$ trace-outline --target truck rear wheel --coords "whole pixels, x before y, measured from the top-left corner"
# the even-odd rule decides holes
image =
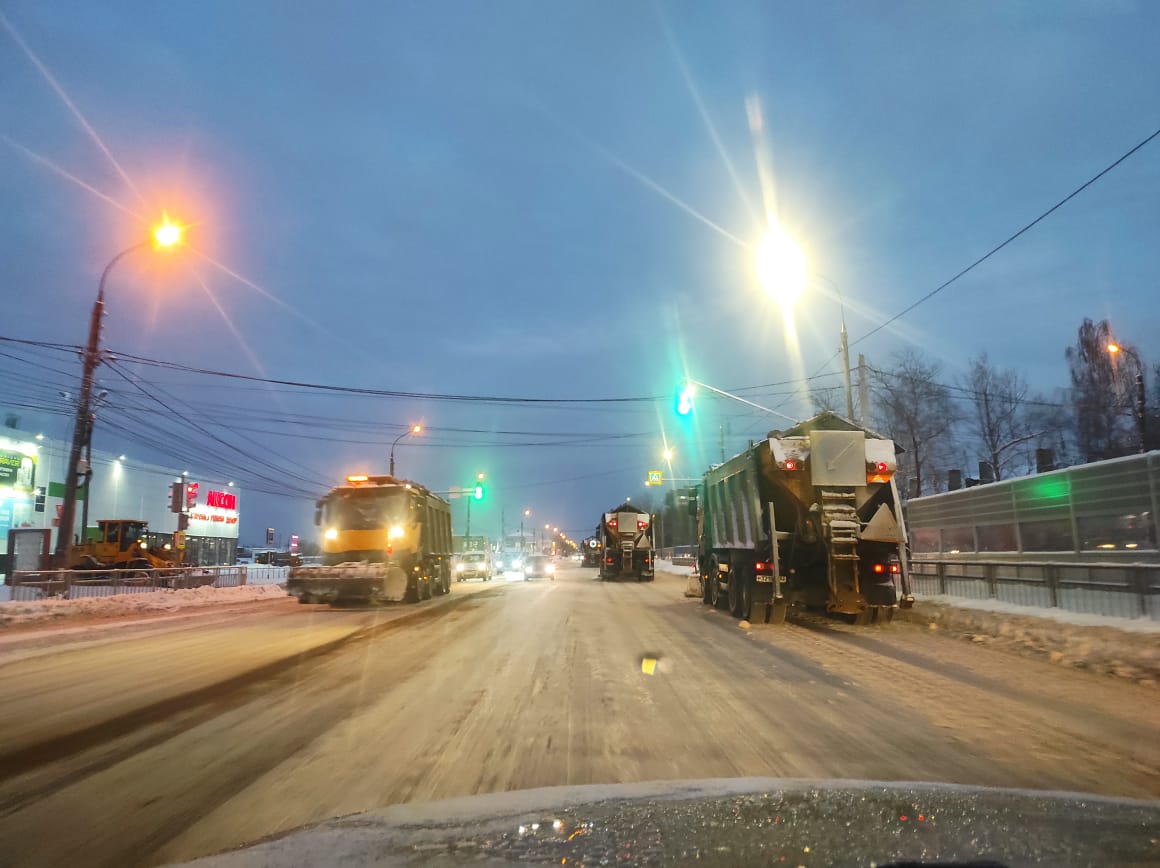
[[[727,601],[729,612],[736,617],[741,618],[746,617],[741,614],[742,609],[741,590],[742,575],[735,570],[730,572],[727,596]]]
[[[709,557],[707,568],[709,587],[710,603],[715,608],[720,608],[722,603],[722,596],[720,592],[720,576],[719,563],[716,555]]]

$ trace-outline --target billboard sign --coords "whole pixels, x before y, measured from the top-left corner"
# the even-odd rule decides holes
[[[0,486],[7,487],[26,492],[32,492],[35,487],[36,456],[34,448],[24,449],[0,448]]]

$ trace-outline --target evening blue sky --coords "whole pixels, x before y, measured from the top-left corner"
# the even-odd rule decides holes
[[[683,373],[728,388],[791,380],[796,370],[777,311],[755,282],[750,247],[761,235],[764,209],[746,100],[761,104],[781,223],[802,246],[816,275],[797,310],[803,369],[812,375],[835,353],[841,290],[852,340],[945,280],[1151,133],[1160,121],[1160,5],[1148,2],[904,3],[415,3],[5,2],[0,13],[60,84],[141,193],[138,198],[6,28],[0,34],[0,250],[5,288],[0,335],[80,344],[101,268],[147,229],[120,208],[150,216],[161,207],[192,223],[191,244],[278,299],[273,300],[191,253],[162,267],[144,253],[112,276],[105,342],[118,351],[208,368],[286,379],[415,392],[583,398],[672,394]],[[399,447],[400,472],[443,490],[486,471],[493,489],[472,520],[495,533],[504,506],[510,527],[523,507],[580,537],[601,510],[642,489],[666,435],[677,448],[676,476],[695,476],[718,454],[718,425],[730,422],[729,452],[778,422],[729,403],[701,401],[692,427],[677,425],[669,402],[546,408],[310,396],[140,369],[225,438],[267,449],[323,486],[352,470],[386,470],[383,445],[397,432],[327,428],[328,417],[397,426],[421,419],[433,433]],[[912,345],[942,362],[948,382],[975,353],[1018,368],[1039,391],[1066,385],[1064,353],[1083,317],[1110,319],[1123,339],[1159,360],[1160,141],[1154,142],[1006,250],[856,350],[882,366],[896,349]],[[243,539],[270,525],[309,533],[311,500],[249,496]],[[98,426],[97,447],[175,464],[149,448],[150,435]],[[749,396],[800,416],[807,407],[779,386]],[[38,426],[67,437],[68,418],[24,411]],[[47,159],[118,202],[120,209],[48,168]],[[103,386],[123,393],[129,386],[104,369]],[[7,383],[30,369],[2,359]],[[190,453],[187,464],[211,472],[212,458]],[[320,417],[314,425],[285,425],[291,414]]]

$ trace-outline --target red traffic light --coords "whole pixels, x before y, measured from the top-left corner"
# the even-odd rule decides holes
[[[191,508],[197,505],[199,485],[199,483],[191,483],[186,486],[186,507]]]

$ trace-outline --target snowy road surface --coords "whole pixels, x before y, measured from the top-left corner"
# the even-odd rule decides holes
[[[0,866],[149,865],[190,859],[323,818],[399,803],[551,785],[748,776],[905,780],[1073,790],[1148,798],[1160,798],[1160,705],[1156,687],[1081,672],[940,636],[915,623],[863,628],[808,618],[778,627],[740,628],[734,619],[683,596],[684,578],[662,574],[651,584],[602,584],[587,570],[568,566],[553,582],[455,584],[452,596],[413,606],[336,610],[279,599],[110,628],[10,633],[0,653]]]

